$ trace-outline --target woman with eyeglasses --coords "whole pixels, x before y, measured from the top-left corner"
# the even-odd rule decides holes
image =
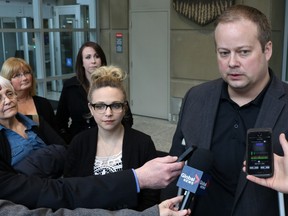
[[[25,115],[18,112],[18,99],[11,82],[0,75],[0,159],[4,161],[8,166],[12,166],[15,170],[22,174],[31,175],[48,178],[57,178],[62,176],[63,172],[66,153],[65,142],[45,120],[39,115],[39,124],[35,122]]]
[[[32,70],[31,66],[24,60],[20,58],[10,57],[3,63],[1,71],[1,75],[5,78],[11,81],[17,95],[18,105],[18,111],[23,114],[31,118],[35,122],[39,123],[39,116],[42,116],[45,120],[48,123],[55,129],[57,128],[55,116],[53,108],[51,104],[48,99],[36,95],[36,81],[34,76]]]
[[[65,81],[58,104],[56,116],[58,126],[61,134],[68,144],[75,135],[82,131],[92,127],[96,127],[96,122],[94,120],[89,114],[90,112],[87,106],[87,96],[89,88],[91,81],[91,74],[96,68],[107,65],[106,57],[104,52],[100,45],[94,42],[88,41],[83,44],[80,48],[77,55],[75,67],[76,72],[76,76],[73,77]],[[133,121],[132,114],[129,108],[123,121],[124,126],[132,127]]]
[[[127,102],[126,93],[123,84],[126,74],[120,68],[113,66],[102,66],[94,71],[91,75],[91,85],[88,94],[88,106],[91,114],[97,123],[97,127],[92,128],[84,131],[75,136],[69,145],[67,161],[64,173],[64,176],[68,177],[96,175],[103,175],[128,169],[141,167],[146,162],[157,157],[155,146],[150,136],[129,127],[124,127],[122,123],[123,118],[127,110]],[[159,202],[159,190],[155,190],[143,189],[139,194],[138,201],[139,205],[134,209],[138,210],[143,210],[156,204]]]

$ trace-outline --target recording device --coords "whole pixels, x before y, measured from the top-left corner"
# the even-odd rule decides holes
[[[177,162],[180,162],[188,160],[192,155],[197,148],[197,146],[193,146],[188,148],[178,157]]]
[[[210,177],[207,173],[207,171],[209,171],[212,166],[213,159],[213,155],[211,151],[204,149],[196,149],[192,157],[190,159],[190,164],[192,167],[185,165],[179,178],[177,184],[177,186],[185,190],[183,199],[181,203],[180,202],[179,210],[181,210],[189,208],[190,202],[191,204],[192,198],[196,195],[201,195],[205,193],[205,191],[209,184]]]
[[[258,177],[267,178],[273,176],[273,156],[272,133],[272,129],[268,128],[252,128],[247,131],[247,162],[246,166],[247,174],[253,175]]]

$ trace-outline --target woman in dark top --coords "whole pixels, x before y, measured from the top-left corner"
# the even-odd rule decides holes
[[[51,104],[48,99],[36,95],[36,81],[31,68],[29,64],[24,60],[20,58],[9,57],[3,64],[1,71],[1,75],[5,78],[11,81],[11,85],[12,84],[17,95],[18,105],[18,112],[19,112],[31,118],[35,122],[39,123],[39,116],[42,116],[46,122],[50,124],[54,129],[57,129],[56,121],[54,111]]]
[[[157,156],[156,150],[153,142],[150,136],[141,132],[128,127],[123,126],[122,120],[127,110],[126,95],[122,81],[125,77],[125,73],[120,68],[112,66],[103,66],[95,70],[91,77],[91,86],[88,95],[90,114],[95,120],[98,126],[84,131],[74,137],[69,146],[66,167],[63,175],[68,177],[77,176],[102,175],[128,169],[141,167],[143,164]],[[146,189],[140,192],[138,199],[138,203],[137,210],[142,210],[152,206],[159,202],[159,191]]]
[[[91,74],[96,68],[107,65],[106,57],[100,45],[94,42],[89,41],[83,44],[79,50],[77,56],[75,68],[76,70],[76,76],[69,79],[64,82],[64,84],[59,101],[56,115],[57,123],[60,129],[60,132],[65,139],[67,143],[70,143],[71,139],[78,133],[86,129],[96,126],[96,122],[89,115],[90,111],[87,105],[88,103],[87,96],[90,84]],[[129,108],[123,121],[124,125],[131,127],[133,122],[132,114],[130,108]]]

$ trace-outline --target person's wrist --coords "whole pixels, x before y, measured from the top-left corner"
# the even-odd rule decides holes
[[[145,182],[143,182],[143,179],[141,173],[141,168],[137,168],[139,169],[134,170],[135,174],[136,174],[139,187],[141,189],[145,188]]]
[[[139,179],[137,174],[136,171],[137,170],[132,169],[135,179],[137,193],[139,193],[141,188],[139,183]]]

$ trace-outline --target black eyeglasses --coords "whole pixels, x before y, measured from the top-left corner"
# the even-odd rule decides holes
[[[122,102],[124,103],[118,102],[116,102],[108,105],[104,103],[94,103],[96,104],[89,103],[90,106],[93,107],[96,112],[102,114],[106,112],[104,111],[106,111],[108,107],[115,113],[121,113],[123,111],[123,107],[128,103],[126,102]]]

